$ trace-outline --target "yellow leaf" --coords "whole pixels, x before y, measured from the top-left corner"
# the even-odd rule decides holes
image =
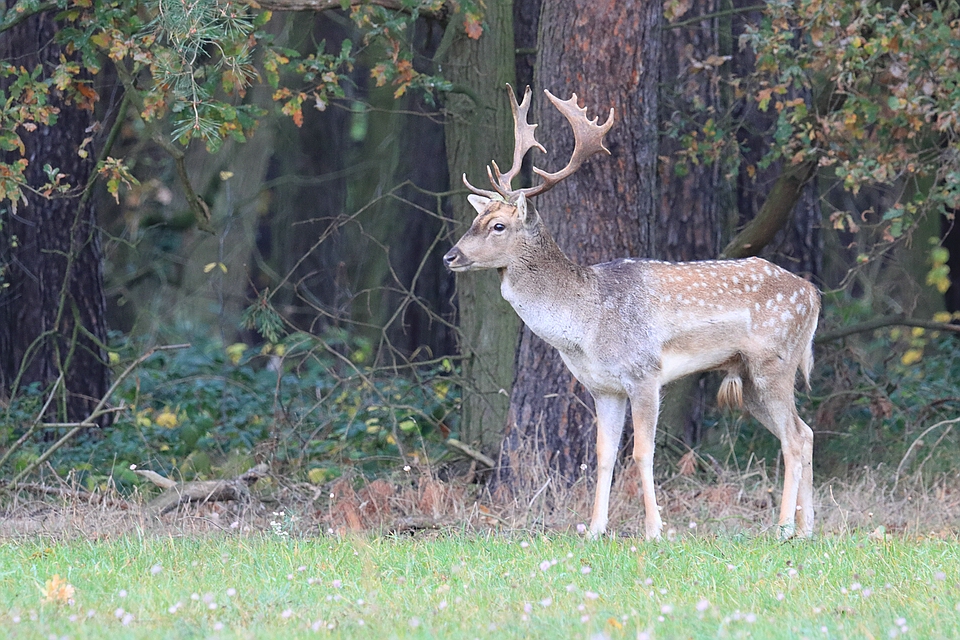
[[[216,268],[217,263],[213,262],[206,264],[203,269],[204,273],[209,273],[215,268]]]
[[[108,360],[111,365],[117,365],[120,361],[120,357],[118,353],[112,351],[108,353]]]
[[[248,347],[243,343],[235,343],[230,345],[226,348],[226,352],[230,360],[234,365],[239,364],[241,357]]]
[[[913,327],[911,330],[911,335],[915,338],[920,337],[925,333],[925,329],[921,327]]]
[[[234,176],[233,172],[227,171],[221,171],[219,175],[220,175],[220,180],[225,181],[229,179]]]
[[[901,358],[901,362],[906,366],[912,365],[918,362],[922,359],[923,353],[922,349],[913,348],[906,351]]]
[[[319,484],[323,482],[326,477],[326,473],[323,469],[319,468],[313,468],[308,471],[308,480],[313,484]]]
[[[950,322],[952,318],[951,313],[944,311],[934,313],[933,318],[934,322],[946,323]]]
[[[163,411],[155,417],[155,422],[158,426],[163,427],[168,429],[172,429],[178,426],[178,419],[176,414],[167,407],[165,407]]]
[[[72,599],[75,593],[74,587],[68,583],[58,575],[54,575],[53,577],[45,582],[45,586],[40,588],[41,593],[44,602],[50,602],[58,604],[67,603]]]
[[[110,44],[110,39],[109,35],[105,32],[99,32],[91,37],[90,41],[97,46],[103,49],[108,49]]]

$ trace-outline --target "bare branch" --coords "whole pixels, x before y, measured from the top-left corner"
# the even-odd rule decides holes
[[[115,67],[126,92],[130,97],[137,109],[137,114],[150,133],[150,138],[173,158],[178,176],[188,205],[193,213],[199,229],[213,234],[210,211],[204,200],[195,192],[186,170],[184,152],[171,141],[159,128],[154,121],[145,120],[142,116],[145,107],[143,99],[130,72],[123,63],[118,63]]]
[[[785,168],[777,180],[764,203],[754,219],[750,221],[722,251],[721,257],[731,259],[744,258],[758,255],[763,248],[773,240],[777,232],[788,224],[793,210],[802,193],[804,187],[813,175],[817,166],[817,159],[815,158]]]
[[[914,448],[922,443],[922,439],[930,432],[937,428],[944,426],[948,426],[948,431],[952,428],[954,424],[960,422],[960,418],[954,418],[941,421],[928,428],[919,435],[911,444],[898,466],[895,474],[894,491],[898,484],[901,472],[907,460]]]
[[[829,331],[820,332],[815,338],[815,343],[820,344],[841,339],[853,334],[867,332],[889,326],[902,326],[917,327],[935,331],[946,331],[960,334],[960,325],[908,317],[903,315],[882,317]]]
[[[59,3],[55,0],[18,0],[11,8],[0,8],[0,33],[6,31],[33,16],[38,14],[57,9]]]
[[[492,469],[496,467],[496,462],[490,457],[462,442],[454,438],[449,438],[444,442],[448,447],[454,449],[483,464],[487,467]]]
[[[330,10],[343,9],[344,3],[339,0],[243,0],[244,3],[256,9],[265,9],[273,11],[312,11],[317,12]],[[394,10],[409,10],[401,2],[394,0],[348,0],[347,6],[356,6],[362,4],[375,5]],[[422,15],[431,13],[421,10]]]

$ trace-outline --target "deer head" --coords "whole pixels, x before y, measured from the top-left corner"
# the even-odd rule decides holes
[[[512,183],[520,171],[523,158],[530,149],[536,148],[545,153],[544,147],[535,139],[536,124],[527,123],[531,94],[530,87],[526,88],[522,102],[518,103],[512,88],[508,85],[514,122],[515,145],[512,168],[503,174],[494,160],[488,167],[488,176],[494,191],[476,188],[463,175],[463,183],[474,193],[467,198],[478,213],[469,230],[444,257],[444,264],[454,272],[490,268],[505,268],[511,260],[522,252],[523,245],[537,239],[540,217],[527,200],[547,191],[578,170],[589,157],[601,151],[611,153],[603,144],[603,137],[614,124],[614,111],[612,107],[606,121],[600,126],[597,116],[590,121],[586,115],[586,108],[579,108],[576,93],[564,102],[545,90],[548,98],[570,123],[575,137],[574,151],[567,165],[558,171],[551,173],[534,166],[533,170],[543,181],[532,187],[514,189]]]

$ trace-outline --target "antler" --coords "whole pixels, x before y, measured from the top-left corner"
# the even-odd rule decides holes
[[[614,109],[611,107],[608,117],[602,125],[598,125],[598,117],[588,120],[586,114],[587,109],[579,107],[576,92],[566,101],[561,101],[548,91],[544,91],[548,98],[570,123],[575,135],[575,147],[571,158],[566,167],[552,174],[533,166],[533,171],[545,180],[540,185],[523,190],[524,195],[532,197],[543,193],[577,171],[584,161],[594,154],[603,151],[609,155],[610,151],[603,144],[603,136],[612,128],[614,121]]]
[[[470,184],[464,173],[463,182],[473,192],[485,196],[512,199],[521,194],[531,198],[545,192],[567,177],[575,173],[590,156],[601,151],[611,153],[603,144],[603,136],[612,128],[614,121],[614,108],[610,109],[609,117],[602,125],[598,124],[598,117],[588,120],[585,107],[580,109],[576,93],[568,101],[561,101],[545,89],[547,97],[569,122],[574,132],[575,144],[572,156],[566,167],[552,174],[534,166],[533,171],[544,179],[541,184],[529,188],[513,189],[511,183],[519,172],[524,155],[534,146],[544,152],[544,147],[533,137],[537,125],[526,122],[530,104],[530,87],[526,88],[522,102],[518,104],[512,87],[508,84],[515,127],[515,145],[513,165],[506,174],[501,173],[495,161],[488,168],[488,177],[496,192],[479,189]]]
[[[501,197],[508,198],[516,194],[512,188],[512,181],[520,171],[523,157],[530,149],[535,147],[545,153],[545,149],[535,138],[535,130],[538,125],[527,122],[531,93],[530,86],[526,87],[522,102],[518,104],[512,85],[506,84],[509,90],[514,124],[515,147],[512,168],[505,174],[501,173],[495,161],[492,162],[493,169],[488,165],[488,176],[496,192],[479,189],[470,184],[464,173],[463,180],[466,186],[476,193],[490,197]]]

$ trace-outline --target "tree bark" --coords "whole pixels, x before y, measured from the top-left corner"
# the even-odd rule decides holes
[[[90,179],[96,151],[87,146],[88,155],[83,159],[77,152],[95,121],[94,114],[55,95],[52,100],[60,110],[55,126],[38,125],[33,133],[21,132],[29,164],[25,173],[31,187],[38,188],[47,182],[44,164],[67,175],[66,181],[75,186],[69,197],[55,197],[48,199],[30,192],[14,216],[8,210],[0,221],[0,262],[6,287],[0,294],[0,381],[8,392],[34,382],[46,388],[63,373],[63,392],[58,412],[67,422],[85,418],[108,388],[109,373],[104,346],[107,334],[100,234],[91,199],[81,200],[80,193]],[[78,63],[79,56],[65,51],[53,42],[58,26],[51,12],[35,15],[0,35],[0,50],[5,61],[31,69],[39,65],[48,71],[61,63],[61,57]],[[4,160],[14,160],[13,154],[6,153]]]
[[[673,261],[716,259],[719,251],[725,216],[733,195],[722,178],[720,162],[678,164],[682,144],[678,138],[661,134],[659,176],[660,203],[656,227],[658,239],[653,257]],[[712,16],[719,8],[718,0],[693,0],[684,14],[672,16],[683,26],[664,26],[660,67],[663,80],[660,84],[660,122],[680,127],[680,133],[687,133],[691,128],[699,134],[708,119],[717,119],[722,111],[720,83],[722,69],[715,66],[697,68],[691,63],[721,55],[718,19],[714,17],[698,22],[692,21],[694,16]],[[701,437],[704,408],[711,393],[706,374],[684,377],[664,389],[659,427],[662,432],[672,434],[689,446],[697,446]]]
[[[821,208],[816,176],[816,163],[805,162],[797,165],[775,162],[763,170],[757,166],[772,144],[772,132],[776,122],[776,111],[761,112],[753,99],[744,100],[739,116],[743,123],[737,134],[744,153],[742,167],[758,167],[753,175],[743,169],[739,172],[736,204],[742,231],[723,251],[725,257],[742,257],[760,255],[793,272],[817,280],[822,272],[822,239],[820,234]],[[731,65],[736,76],[747,77],[754,70],[755,54],[752,50],[735,48]],[[743,11],[731,16],[732,41],[736,42],[748,26],[762,19],[758,11]],[[812,95],[786,97],[805,97],[812,113],[829,107],[827,95],[822,96],[823,104],[814,105]],[[757,4],[751,0],[734,0],[734,6],[745,9]]]
[[[599,3],[582,0],[563,0],[543,4],[536,70],[538,138],[548,150],[546,159],[535,158],[536,165],[551,171],[565,164],[573,148],[573,136],[564,118],[541,95],[544,88],[565,100],[575,91],[590,113],[604,120],[610,107],[615,107],[617,123],[605,139],[613,157],[595,156],[573,176],[539,198],[536,205],[559,245],[570,258],[581,263],[594,263],[620,257],[651,255],[658,202],[656,192],[658,73],[660,58],[660,3]],[[511,396],[509,421],[502,445],[500,482],[519,489],[528,470],[557,472],[571,481],[581,474],[580,464],[594,465],[595,418],[592,398],[573,378],[554,350],[524,327],[517,355],[517,373]]]
[[[510,158],[512,151],[512,119],[505,84],[515,82],[512,1],[496,0],[486,4],[484,33],[477,41],[460,34],[462,19],[453,15],[448,28],[458,30],[441,67],[444,76],[459,88],[447,100],[446,150],[451,182],[456,189],[464,172],[477,184],[483,183],[487,165],[491,160]],[[513,377],[514,359],[519,321],[511,307],[502,299],[496,273],[487,271],[461,274],[457,278],[462,373],[465,380],[460,435],[461,440],[489,454],[496,452],[507,418],[508,394]],[[467,202],[465,193],[449,199],[453,219],[459,223],[453,230],[452,237],[463,233],[475,216],[475,211]]]

